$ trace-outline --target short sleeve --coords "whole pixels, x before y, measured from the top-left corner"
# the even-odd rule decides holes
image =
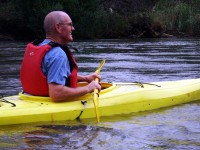
[[[69,77],[70,73],[70,67],[68,59],[64,51],[59,47],[54,47],[56,48],[52,48],[45,56],[43,60],[42,67],[43,72],[47,77],[48,83],[56,83],[61,85],[65,85],[66,79]]]

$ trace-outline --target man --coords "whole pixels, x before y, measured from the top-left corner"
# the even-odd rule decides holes
[[[69,99],[78,97],[92,92],[96,88],[100,91],[101,87],[98,83],[93,80],[96,78],[102,78],[97,73],[93,73],[87,76],[77,75],[77,70],[78,68],[75,60],[72,54],[68,48],[63,45],[73,41],[72,32],[75,28],[73,26],[72,21],[68,14],[62,11],[55,11],[48,13],[44,20],[44,29],[46,33],[46,38],[44,41],[29,43],[26,48],[20,74],[21,81],[24,92],[32,95],[41,96],[50,96],[54,102],[68,101]],[[88,85],[81,87],[77,87],[77,82],[89,82]]]

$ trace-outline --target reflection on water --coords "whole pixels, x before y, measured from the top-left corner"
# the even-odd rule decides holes
[[[187,104],[153,111],[108,117],[101,118],[101,124],[96,124],[96,119],[87,119],[80,122],[76,121],[71,121],[48,123],[40,123],[20,125],[4,126],[0,128],[0,149],[120,149],[190,149],[200,149],[200,102],[195,102]],[[95,71],[102,59],[106,59],[106,63],[101,71],[103,81],[108,81],[112,82],[116,81],[125,82],[138,81],[142,82],[159,81],[174,80],[196,78],[200,78],[200,69],[199,65],[200,61],[199,39],[143,39],[141,40],[107,40],[75,42],[71,44],[79,49],[79,53],[75,53],[80,70],[78,70],[84,74]],[[19,74],[20,66],[24,51],[25,43],[20,43],[0,42],[0,94],[5,96],[17,94],[22,89],[19,81]]]

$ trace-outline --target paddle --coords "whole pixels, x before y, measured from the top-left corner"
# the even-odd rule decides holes
[[[98,109],[99,105],[98,101],[99,95],[98,89],[96,88],[95,87],[94,92],[93,101],[95,109],[97,122],[100,122],[99,110]],[[99,74],[100,74],[101,69],[103,66],[105,62],[105,60],[102,60],[98,68],[95,72]],[[99,83],[99,79],[97,78],[94,80]]]

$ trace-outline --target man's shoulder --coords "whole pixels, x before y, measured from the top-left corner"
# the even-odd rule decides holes
[[[55,57],[58,56],[66,56],[65,52],[63,51],[61,47],[57,46],[59,47],[54,47],[50,50],[48,51],[46,55],[50,55]]]
[[[48,63],[50,64],[54,63],[52,64],[62,64],[63,62],[67,63],[68,61],[68,59],[64,51],[59,47],[53,47],[51,50],[46,53],[43,60],[44,64]]]

